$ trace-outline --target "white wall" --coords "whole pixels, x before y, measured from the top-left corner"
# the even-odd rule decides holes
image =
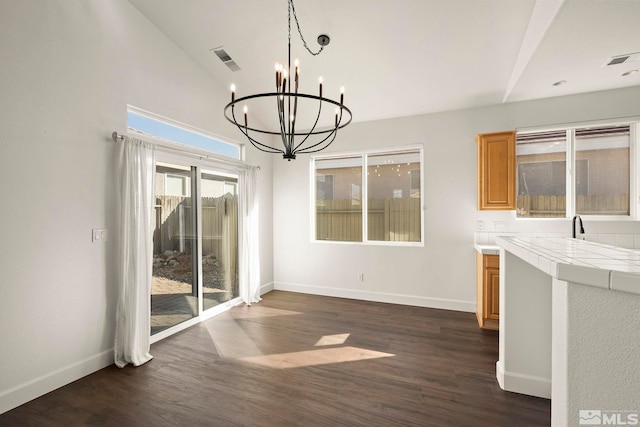
[[[471,311],[475,311],[475,259],[473,246],[476,221],[483,220],[490,226],[496,221],[505,221],[505,231],[532,232],[570,232],[570,220],[516,221],[513,212],[479,212],[476,208],[476,134],[525,127],[629,116],[640,116],[640,86],[626,89],[402,118],[353,124],[346,128],[330,148],[334,152],[420,143],[424,145],[425,193],[425,247],[388,247],[310,242],[310,207],[309,160],[302,157],[294,162],[282,162],[274,171],[274,263],[276,288],[331,295]],[[614,223],[585,221],[587,233],[640,233],[639,222]],[[364,273],[365,283],[357,281],[357,273]]]
[[[222,112],[229,94],[125,0],[66,0],[62,1],[0,0],[0,80],[1,84],[0,113],[2,128],[0,135],[0,221],[0,267],[0,413],[111,362],[118,272],[119,222],[116,146],[110,137],[112,131],[126,132],[126,108],[128,104],[237,140],[239,133],[224,120]],[[273,281],[271,195],[272,158],[250,149],[249,163],[261,165],[260,176],[262,284]],[[107,228],[109,239],[106,243],[91,243],[91,228]]]

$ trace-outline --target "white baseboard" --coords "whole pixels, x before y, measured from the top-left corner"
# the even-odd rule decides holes
[[[503,390],[542,398],[551,399],[551,380],[545,378],[512,372],[506,371],[505,372],[503,363],[499,361],[496,364],[496,377],[500,386]]]
[[[362,300],[406,305],[430,308],[442,309],[467,312],[475,312],[476,308],[476,301],[467,301],[426,297],[386,293],[347,289],[305,285],[299,284],[279,282],[274,282],[274,289],[278,290],[311,294],[318,295]]]
[[[269,292],[274,290],[274,282],[269,282],[269,283],[262,285],[260,289],[260,295],[263,295]]]
[[[114,363],[114,350],[112,348],[103,352],[36,378],[7,390],[0,392],[0,414],[8,411],[54,390],[108,366]]]

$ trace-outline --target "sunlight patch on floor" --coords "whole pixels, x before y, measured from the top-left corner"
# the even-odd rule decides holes
[[[395,356],[392,354],[387,353],[346,346],[348,347],[329,348],[278,354],[251,357],[241,358],[239,360],[267,367],[279,369],[283,369],[303,367],[338,363],[351,362]]]
[[[250,306],[235,307],[233,311],[229,313],[235,319],[248,319],[255,318],[279,316],[298,315],[302,314],[302,313],[294,311],[279,309],[277,309],[266,307],[261,306],[257,303]]]
[[[322,337],[316,342],[315,346],[322,346],[339,345],[344,344],[350,335],[349,333],[345,334],[326,335]]]

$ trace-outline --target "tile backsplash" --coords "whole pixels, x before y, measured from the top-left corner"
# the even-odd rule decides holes
[[[586,233],[584,236],[587,241],[596,242],[629,249],[640,249],[640,234],[606,234]],[[487,245],[495,244],[496,237],[501,236],[539,237],[571,237],[571,233],[539,233],[517,232],[493,231],[476,231],[474,234],[474,243]]]

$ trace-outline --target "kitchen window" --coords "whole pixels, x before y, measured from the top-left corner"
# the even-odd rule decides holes
[[[554,131],[517,133],[516,140],[517,186],[517,204],[516,214],[518,218],[566,218],[574,215],[599,216],[613,219],[634,217],[634,209],[632,193],[636,191],[632,181],[635,171],[634,145],[636,124],[585,127]]]
[[[407,245],[421,245],[423,241],[422,188],[422,162],[423,154],[421,145],[405,148],[352,153],[341,155],[319,155],[311,157],[312,178],[312,239],[316,241],[349,242],[361,242],[374,244]]]

